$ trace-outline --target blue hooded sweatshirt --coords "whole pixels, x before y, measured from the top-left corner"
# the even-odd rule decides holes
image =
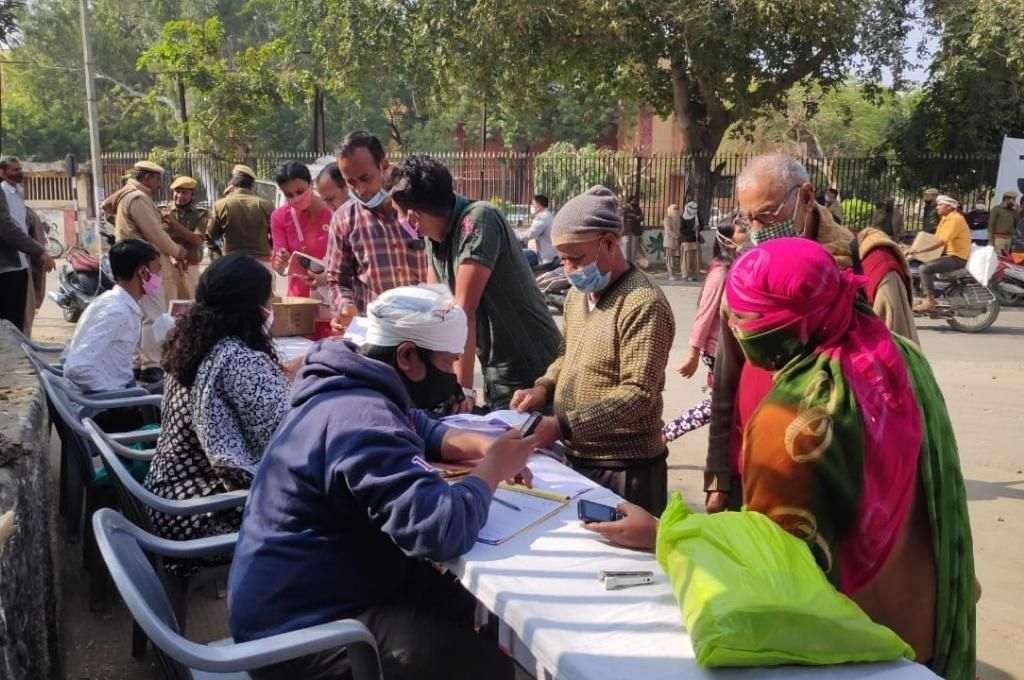
[[[450,486],[423,460],[438,457],[446,427],[412,407],[406,390],[394,368],[356,353],[342,341],[323,342],[309,354],[296,382],[290,409],[267,448],[251,487],[229,576],[229,626],[235,641],[246,641],[358,615],[372,605],[391,602],[417,559],[445,561],[469,551],[487,517],[492,493],[484,481],[474,476]]]

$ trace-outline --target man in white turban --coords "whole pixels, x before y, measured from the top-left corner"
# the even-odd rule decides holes
[[[954,271],[965,266],[971,250],[971,233],[965,218],[958,210],[959,204],[957,200],[947,195],[940,195],[936,200],[936,209],[940,219],[935,231],[936,245],[917,251],[907,251],[907,257],[912,258],[919,254],[941,249],[941,256],[922,265],[920,269],[921,282],[925,297],[913,308],[915,312],[926,313],[935,308],[935,278],[937,274]]]
[[[453,371],[467,339],[466,317],[445,288],[422,286],[390,289],[368,307],[367,343],[360,348],[338,340],[322,342],[306,357],[292,392],[290,409],[267,448],[252,485],[229,577],[229,624],[235,640],[243,642],[352,617],[364,623],[376,639],[385,678],[427,677],[513,679],[513,663],[490,639],[474,630],[475,599],[431,564],[452,559],[470,550],[486,520],[497,483],[519,476],[532,449],[552,443],[537,436],[521,438],[516,430],[496,440],[477,433],[450,429],[417,407],[430,407],[458,388]],[[331,649],[250,672],[253,678],[315,679],[347,676],[352,657],[342,649]],[[453,485],[442,478],[430,463],[477,460],[472,473]]]

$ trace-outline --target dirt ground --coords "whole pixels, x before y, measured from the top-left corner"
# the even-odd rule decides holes
[[[920,340],[941,385],[955,427],[968,494],[978,578],[985,590],[978,611],[978,676],[984,680],[1024,679],[1024,623],[1021,619],[1019,601],[1024,562],[1024,445],[1024,309],[1005,309],[993,329],[980,335],[957,334],[940,321],[919,321]],[[66,557],[62,571],[65,677],[77,680],[128,680],[157,677],[150,654],[147,661],[137,662],[130,658],[130,622],[122,606],[116,602],[103,614],[89,612],[79,547],[58,539],[58,547]],[[671,356],[665,394],[666,418],[702,399],[703,373],[687,381],[674,372],[682,360],[700,285],[662,282],[675,313],[678,336]],[[670,486],[695,506],[702,502],[702,472],[707,440],[706,429],[684,437],[672,445],[669,461]],[[190,610],[190,637],[203,642],[225,636],[223,601],[201,592]],[[47,300],[36,323],[34,337],[44,340],[65,340],[73,329],[62,320],[56,306]]]

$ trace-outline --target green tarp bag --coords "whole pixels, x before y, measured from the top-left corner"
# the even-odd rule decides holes
[[[817,565],[808,547],[761,513],[742,511],[708,515],[693,513],[675,493],[659,522],[657,538],[657,559],[669,577],[695,651],[698,664],[705,667],[729,666],[818,665],[894,660],[903,657],[913,659],[913,649],[888,628],[874,623],[855,603],[834,588]]]

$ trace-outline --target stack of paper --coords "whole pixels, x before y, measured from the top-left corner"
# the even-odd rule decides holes
[[[524,491],[519,491],[501,486],[495,492],[486,523],[479,533],[477,540],[482,543],[497,545],[552,516],[567,504],[567,500],[561,500]]]
[[[498,410],[485,415],[459,414],[446,417],[442,420],[447,425],[460,429],[498,435],[511,428],[520,428],[529,417],[529,413],[521,413],[510,410]]]

